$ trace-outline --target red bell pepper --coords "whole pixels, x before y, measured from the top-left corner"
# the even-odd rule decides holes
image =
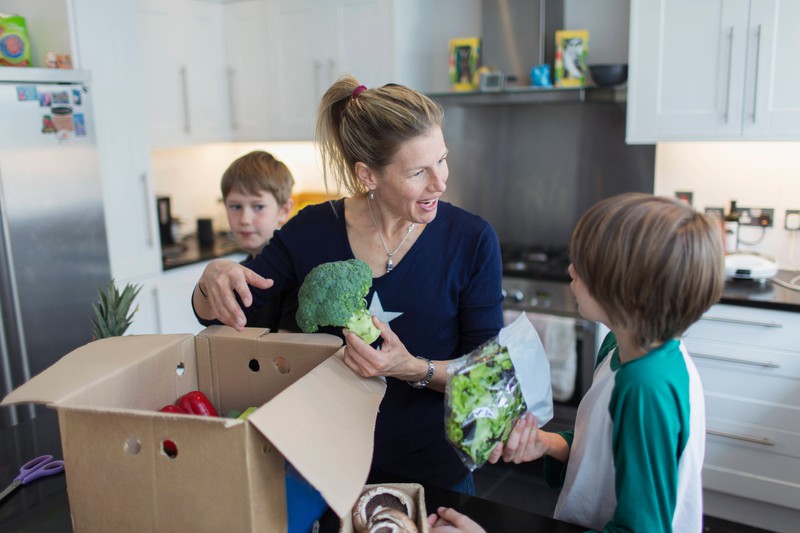
[[[178,405],[170,404],[172,405],[167,405],[161,408],[159,412],[172,413],[189,414],[184,408]]]
[[[177,405],[183,408],[186,412],[190,414],[215,417],[219,416],[213,405],[206,395],[200,391],[192,391],[178,398]]]

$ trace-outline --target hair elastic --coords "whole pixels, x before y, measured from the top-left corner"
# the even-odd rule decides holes
[[[363,85],[358,85],[354,90],[352,94],[352,99],[356,99],[360,93],[368,89],[367,88],[367,87]]]

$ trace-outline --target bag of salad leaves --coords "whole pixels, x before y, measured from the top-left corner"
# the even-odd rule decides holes
[[[448,364],[445,397],[445,428],[448,439],[468,469],[472,471],[484,464],[498,443],[505,442],[516,420],[527,411],[533,413],[540,427],[549,421],[553,416],[551,381],[549,362],[540,339],[524,312],[512,323],[501,329],[498,335],[469,353]]]

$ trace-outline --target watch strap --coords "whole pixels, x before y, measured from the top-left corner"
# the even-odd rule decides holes
[[[415,356],[419,359],[425,361],[428,365],[428,370],[425,376],[420,380],[415,382],[407,381],[410,386],[414,388],[423,388],[427,387],[431,380],[433,376],[435,368],[433,361],[419,356]]]

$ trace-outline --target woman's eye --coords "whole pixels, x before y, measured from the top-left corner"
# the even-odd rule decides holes
[[[412,173],[412,177],[420,177],[423,175],[424,171],[424,169],[421,169],[413,174]]]

